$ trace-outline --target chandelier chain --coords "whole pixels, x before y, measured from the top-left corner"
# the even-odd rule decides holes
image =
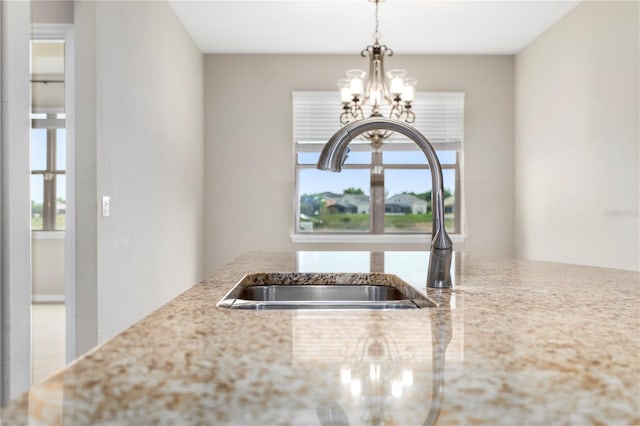
[[[377,43],[379,39],[380,39],[381,35],[379,31],[379,16],[378,12],[379,8],[379,0],[375,0],[375,28],[374,37]]]

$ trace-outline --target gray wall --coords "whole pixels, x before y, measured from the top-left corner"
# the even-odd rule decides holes
[[[203,132],[202,57],[167,2],[77,2],[75,13],[77,49],[76,66],[77,98],[76,191],[78,203],[77,249],[78,327],[87,319],[97,330],[96,342],[100,343],[129,326],[192,285],[202,277],[203,227]],[[100,217],[98,207],[102,195],[111,196],[111,217]],[[89,328],[78,334],[80,353],[88,348],[79,340],[91,338]]]
[[[74,21],[74,2],[71,0],[31,0],[31,22],[34,23],[59,24],[72,24]]]
[[[640,270],[640,242],[639,209],[640,184],[639,167],[640,124],[639,95],[640,63],[639,2],[583,2],[525,49],[516,58],[516,227],[517,255],[522,258],[535,259],[635,270]]]
[[[204,69],[205,103],[205,270],[209,273],[243,252],[259,250],[303,250],[394,249],[425,250],[427,245],[317,244],[292,244],[289,237],[293,230],[294,183],[291,96],[292,90],[336,90],[335,82],[347,69],[366,66],[365,60],[355,54],[350,56],[294,55],[206,55]],[[466,91],[464,166],[464,188],[466,199],[466,250],[503,256],[512,256],[514,252],[513,231],[513,136],[513,56],[395,56],[389,60],[389,67],[404,68],[419,81],[418,89],[425,91]]]

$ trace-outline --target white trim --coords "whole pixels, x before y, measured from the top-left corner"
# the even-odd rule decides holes
[[[65,238],[65,311],[66,315],[65,322],[65,359],[68,364],[75,359],[77,351],[76,332],[77,327],[76,320],[76,229],[76,188],[75,184],[76,168],[76,161],[75,156],[76,146],[75,131],[76,127],[75,96],[75,71],[76,67],[75,60],[75,33],[74,28],[71,24],[65,32],[65,117],[66,133],[65,137],[66,143],[66,206],[65,219],[66,223]]]
[[[31,234],[32,240],[65,240],[65,231],[32,231]]]
[[[72,24],[38,23],[33,23],[31,29],[31,40],[65,40],[67,32],[72,28]]]
[[[389,141],[391,142],[384,143],[379,149],[384,152],[389,151],[409,151],[422,152],[419,146],[413,142]],[[326,139],[325,141],[313,142],[305,141],[295,142],[295,149],[297,153],[306,152],[321,152],[324,147],[327,143]],[[449,142],[441,142],[443,141],[433,144],[435,149],[438,151],[445,151],[460,150],[460,142],[455,141]],[[349,147],[352,152],[371,152],[371,143],[355,140],[350,143]]]
[[[31,299],[32,303],[65,303],[65,298],[64,294],[33,294]]]
[[[2,240],[2,271],[0,284],[3,292],[0,340],[1,366],[0,401],[2,405],[28,389],[31,384],[31,325],[30,312],[31,290],[31,255],[29,177],[29,109],[30,105],[29,72],[30,2],[2,1],[0,6],[2,10],[0,28],[2,78],[0,108],[2,116],[1,141],[1,175],[0,181],[2,200],[1,234]]]
[[[65,119],[51,118],[44,119],[32,119],[31,124],[31,128],[50,129],[48,128],[57,129],[65,129]]]
[[[66,311],[65,356],[67,364],[75,359],[76,349],[76,282],[75,207],[75,102],[75,33],[73,24],[32,24],[31,40],[65,40],[65,111],[66,145],[66,230],[61,232],[32,232],[32,239],[50,239],[65,238],[65,294],[62,299],[66,301]]]
[[[290,234],[290,240],[294,243],[368,243],[407,244],[415,244],[428,245],[431,241],[431,236],[427,234],[314,234],[311,233],[307,234]],[[460,244],[466,242],[466,235],[460,234],[450,234],[450,238],[454,244]]]

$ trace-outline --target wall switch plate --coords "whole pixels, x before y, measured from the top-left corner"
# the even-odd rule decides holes
[[[110,196],[102,196],[102,217],[109,217],[110,215]]]

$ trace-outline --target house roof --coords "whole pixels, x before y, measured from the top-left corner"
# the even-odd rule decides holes
[[[387,199],[387,204],[395,204],[412,206],[416,204],[422,204],[426,205],[428,202],[410,194],[397,194]]]
[[[338,201],[339,204],[344,205],[351,204],[356,205],[369,204],[370,200],[369,196],[361,194],[343,194]]]
[[[338,199],[342,197],[342,194],[339,194],[326,191],[328,192],[323,192],[322,195],[326,198]]]

